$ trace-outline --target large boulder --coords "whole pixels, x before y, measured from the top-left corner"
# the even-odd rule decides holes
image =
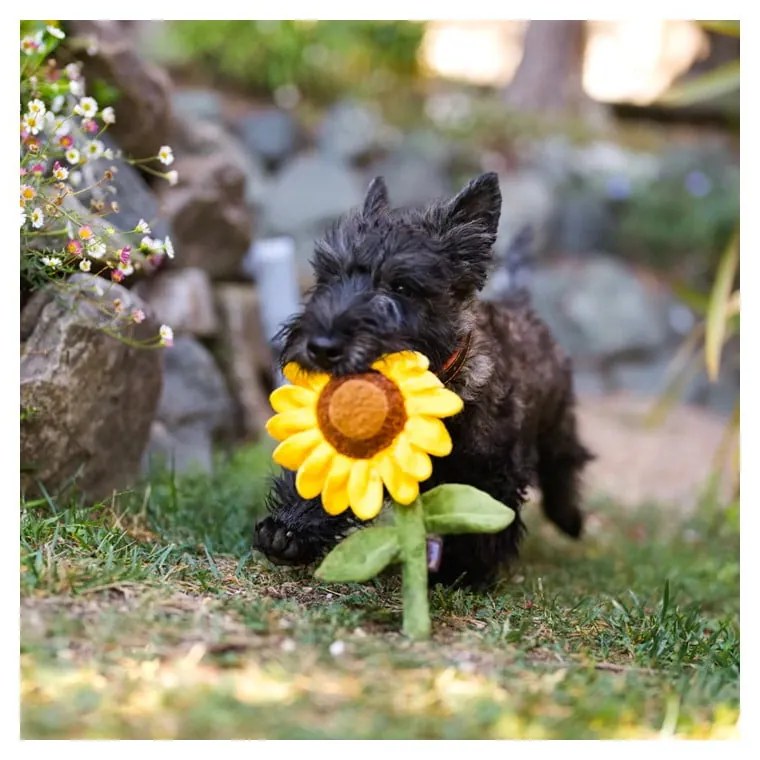
[[[180,336],[175,340],[174,345],[164,351],[163,360],[164,384],[152,429],[150,444],[145,456],[148,461],[155,458],[163,459],[178,472],[194,469],[211,472],[213,461],[213,444],[216,439],[229,437],[235,432],[236,416],[234,405],[223,376],[210,352],[191,336]]]
[[[179,157],[176,162],[179,179],[177,186],[164,188],[162,192],[163,208],[171,226],[173,244],[180,254],[174,262],[179,267],[198,267],[204,270],[214,279],[234,279],[241,276],[241,262],[252,241],[252,221],[245,197],[246,178],[235,162],[225,155],[194,155]]]
[[[162,145],[169,143],[171,124],[170,78],[163,70],[150,64],[136,51],[133,40],[123,22],[111,20],[80,20],[69,22],[73,36],[88,38],[95,43],[87,46],[91,54],[84,56],[84,75],[90,83],[100,79],[119,92],[114,105],[117,122],[109,129],[127,154],[139,158],[156,155]]]
[[[134,347],[107,334],[103,328],[113,327],[118,312],[126,318],[134,309],[149,309],[136,295],[120,286],[90,275],[78,274],[69,279],[69,289],[54,295],[52,291],[37,293],[28,306],[37,317],[33,327],[27,323],[21,351],[21,437],[22,487],[31,493],[39,480],[49,492],[56,492],[72,481],[91,500],[104,499],[134,482],[161,390],[161,350]],[[124,335],[139,342],[157,335],[157,324],[151,319],[124,327]]]

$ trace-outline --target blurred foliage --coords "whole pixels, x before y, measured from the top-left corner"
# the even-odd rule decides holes
[[[392,90],[399,81],[414,78],[418,72],[417,52],[424,34],[424,23],[405,21],[316,21],[294,20],[276,21],[203,20],[167,22],[167,44],[172,52],[173,64],[189,68],[199,68],[220,80],[264,94],[276,94],[279,88],[295,86],[310,99],[326,100],[345,92],[368,94]]]
[[[711,283],[727,241],[735,229],[739,210],[739,169],[721,160],[712,161],[706,156],[696,156],[690,153],[670,156],[658,176],[651,181],[634,183],[629,197],[618,206],[614,245],[625,257],[644,262],[654,268],[680,275],[695,288],[705,291]]]

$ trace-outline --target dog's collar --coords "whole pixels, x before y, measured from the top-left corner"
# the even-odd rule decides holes
[[[444,364],[439,372],[437,373],[439,378],[445,385],[451,383],[460,373],[465,363],[469,349],[471,340],[471,333],[468,333],[449,357]]]

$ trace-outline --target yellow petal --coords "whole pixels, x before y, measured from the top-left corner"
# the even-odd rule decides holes
[[[428,369],[429,365],[428,359],[421,353],[410,351],[406,351],[390,354],[382,357],[371,365],[373,369],[379,371],[397,384],[403,381],[410,376],[415,376]]]
[[[322,494],[322,503],[327,512],[334,515],[342,513],[348,506],[349,501],[347,487],[347,482],[352,466],[352,461],[337,452],[332,460],[329,471],[326,477]]]
[[[295,409],[276,415],[267,421],[266,426],[267,432],[274,438],[281,441],[294,434],[316,426],[317,422],[314,410],[310,408],[302,407],[304,408]]]
[[[331,515],[338,515],[345,511],[349,505],[348,493],[346,483],[333,488],[326,484],[322,494],[322,505],[326,512]]]
[[[429,453],[436,456],[446,456],[452,451],[452,443],[448,432],[441,420],[435,418],[422,416],[413,416],[408,418],[404,430],[412,444]]]
[[[319,495],[323,488],[325,480],[330,468],[330,464],[335,452],[332,446],[325,441],[321,441],[311,452],[299,468],[296,477],[296,488],[299,494],[306,499],[314,498]]]
[[[454,415],[462,411],[463,407],[463,402],[457,394],[445,388],[440,388],[415,394],[407,395],[405,399],[405,406],[407,415],[427,415],[435,417],[446,417]]]
[[[412,477],[419,482],[426,480],[432,475],[432,464],[429,455],[411,444],[407,435],[402,431],[397,437],[392,446],[391,453],[398,466],[408,475]]]
[[[288,438],[277,446],[272,455],[273,460],[278,464],[292,470],[297,470],[314,448],[323,440],[321,433],[318,428],[312,428],[296,434]]]
[[[404,378],[399,381],[399,387],[404,395],[421,392],[444,387],[440,379],[430,371],[416,374]]]
[[[283,369],[283,374],[288,381],[292,384],[319,392],[330,379],[328,375],[324,373],[314,372],[308,372],[302,368],[295,362],[289,362]]]
[[[357,460],[353,465],[348,482],[348,493],[350,506],[355,515],[363,520],[370,520],[377,516],[383,507],[383,485],[380,475],[370,464],[368,460]]]
[[[298,409],[307,408],[314,408],[317,402],[318,396],[313,390],[295,385],[287,385],[276,388],[270,395],[270,404],[275,411],[281,413]]]
[[[375,457],[375,465],[391,497],[400,504],[407,505],[413,502],[419,494],[419,485],[415,479],[403,472],[392,457],[386,451]]]

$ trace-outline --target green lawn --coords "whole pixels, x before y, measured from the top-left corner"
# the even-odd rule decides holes
[[[278,569],[248,550],[253,517],[262,510],[269,456],[260,448],[241,449],[213,478],[156,475],[149,487],[96,507],[64,506],[49,498],[21,506],[22,737],[31,738],[564,738],[731,737],[737,735],[739,659],[739,561],[737,509],[720,510],[708,502],[689,518],[651,506],[631,514],[608,503],[591,503],[588,536],[578,544],[562,538],[530,505],[526,516],[530,530],[519,567],[488,595],[434,588],[431,593],[434,637],[431,642],[411,644],[400,635],[399,578],[391,574],[368,584],[325,585],[316,581],[309,570]]]

